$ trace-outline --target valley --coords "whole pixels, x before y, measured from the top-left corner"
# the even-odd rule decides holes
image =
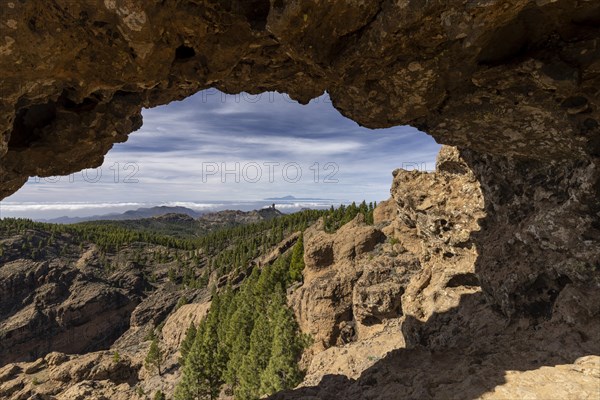
[[[16,371],[16,365],[31,362],[44,366],[47,358],[56,353],[75,364],[94,353],[100,362],[110,354],[127,361],[130,391],[148,391],[143,378],[136,378],[136,370],[145,371],[142,365],[149,339],[155,336],[167,342],[165,362],[171,362],[167,376],[171,395],[184,365],[176,355],[190,319],[198,324],[216,296],[228,298],[263,275],[276,267],[282,311],[287,309],[285,295],[287,287],[302,279],[303,250],[295,250],[296,267],[291,267],[290,254],[296,246],[302,232],[322,217],[334,228],[358,215],[372,219],[373,207],[364,203],[325,211],[308,210],[288,215],[271,208],[248,212],[225,211],[203,215],[197,219],[181,214],[169,214],[141,220],[87,222],[71,225],[59,225],[6,218],[0,221],[0,299],[1,324],[0,361],[3,371]],[[49,378],[41,384],[39,375],[28,376],[26,372],[20,383],[4,382],[0,394],[8,398],[27,398],[33,394],[69,390],[69,386]],[[297,370],[297,378],[281,386],[274,384],[277,389],[295,386],[301,374],[297,364],[301,353],[296,353],[290,361]],[[169,320],[181,318],[180,309],[203,310],[198,314],[189,314],[184,317],[186,324],[173,327]],[[271,286],[260,296],[265,302],[276,294],[275,286]],[[238,343],[249,345],[253,322],[249,320],[247,341],[239,339]],[[256,302],[246,298],[240,304],[250,305]],[[272,302],[268,300],[263,307],[265,313]],[[302,338],[297,328],[290,333]],[[285,317],[294,321],[293,313]],[[226,322],[219,322],[221,330]],[[163,333],[164,326],[171,328]]]

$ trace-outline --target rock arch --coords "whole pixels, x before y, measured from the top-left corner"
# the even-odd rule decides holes
[[[508,316],[527,310],[526,297],[514,295],[544,274],[546,283],[567,277],[573,283],[600,285],[600,174],[598,165],[600,154],[600,5],[595,1],[487,0],[441,2],[420,0],[355,2],[337,1],[195,1],[151,2],[140,0],[8,1],[0,25],[0,199],[14,193],[29,177],[58,175],[100,165],[107,151],[142,125],[141,109],[179,100],[210,86],[229,93],[280,90],[303,104],[327,90],[337,110],[361,124],[373,128],[409,124],[424,130],[441,143],[458,146],[462,158],[481,183],[487,216],[481,223],[478,278],[489,299]]]

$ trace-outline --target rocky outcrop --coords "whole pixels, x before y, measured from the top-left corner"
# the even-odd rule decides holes
[[[275,262],[278,258],[289,251],[296,243],[301,236],[301,232],[296,232],[285,238],[279,243],[269,252],[259,257],[251,262],[255,265],[261,267],[266,265],[270,265]]]
[[[113,349],[142,357],[141,352],[146,351],[146,342],[156,329],[164,324],[171,313],[175,310],[176,306],[181,299],[192,299],[197,291],[173,288],[172,285],[169,284],[160,286],[152,292],[147,294],[147,297],[142,300],[130,314],[128,329],[124,332],[111,344]]]
[[[385,357],[390,352],[404,345],[403,335],[399,327],[399,320],[397,319],[384,325],[382,330],[366,338],[361,338],[355,341],[337,346],[331,347],[324,351],[316,353],[311,359],[301,386],[308,387],[319,385],[324,377],[335,375],[357,380],[363,373]]]
[[[319,223],[305,232],[305,259],[304,284],[290,295],[290,302],[303,330],[314,338],[316,343],[307,355],[308,360],[314,355],[305,384],[318,383],[318,376],[333,372],[332,368],[341,362],[326,361],[331,357],[363,360],[358,364],[369,366],[384,356],[386,352],[404,345],[404,338],[400,332],[399,324],[408,316],[417,320],[426,320],[437,312],[442,312],[457,306],[462,295],[480,291],[475,269],[476,250],[470,241],[472,232],[479,229],[478,220],[484,216],[482,194],[478,183],[455,149],[445,147],[440,154],[436,174],[398,170],[394,172],[393,198],[379,204],[374,213],[374,223],[386,232],[387,236],[377,228],[365,225],[360,216],[342,227],[334,234],[326,234]],[[375,335],[379,343],[388,342],[370,353],[365,349]],[[358,377],[356,368],[344,376]],[[346,345],[342,349],[335,350],[336,345]],[[370,354],[368,360],[359,354]],[[357,361],[349,361],[349,365],[356,365]],[[329,347],[333,348],[318,354]]]
[[[151,342],[142,333],[149,333],[153,326],[151,320],[142,325],[133,325],[112,346],[110,350],[76,355],[52,352],[43,357],[31,362],[10,363],[0,368],[0,398],[14,400],[36,398],[64,400],[111,399],[146,399],[159,390],[171,395],[180,377],[179,346],[191,321],[197,324],[206,316],[211,304],[202,302],[183,305],[171,313],[162,326],[162,330],[155,330],[163,356],[163,375],[159,376],[153,371],[143,367],[144,360]]]
[[[150,244],[143,246],[122,246],[119,252],[113,254],[100,249],[98,245],[82,241],[71,233],[52,233],[39,230],[28,230],[22,233],[2,232],[0,241],[3,251],[0,259],[0,366],[15,362],[31,361],[55,351],[70,354],[81,354],[111,348],[134,355],[145,349],[146,337],[170,315],[178,303],[200,301],[211,294],[206,290],[179,288],[167,279],[167,272],[173,263],[161,264],[154,262],[141,264],[127,260],[136,259],[150,259],[153,254],[167,249]]]
[[[165,346],[172,351],[177,352],[181,343],[185,337],[185,332],[191,323],[198,325],[207,314],[210,308],[210,302],[204,303],[185,304],[172,313],[166,321],[162,330],[162,338]]]
[[[302,330],[312,335],[314,340],[313,351],[318,352],[336,344],[351,340],[354,335],[354,328],[348,325],[353,323],[353,287],[363,272],[361,263],[366,254],[373,250],[384,238],[383,232],[365,224],[361,215],[332,234],[324,232],[322,221],[305,231],[304,237],[305,249],[304,262],[305,260],[304,284],[290,295],[290,302]]]
[[[215,225],[220,227],[230,225],[234,225],[254,223],[279,217],[283,215],[281,212],[271,207],[262,209],[250,211],[232,210],[227,210],[211,213],[207,213],[198,218],[198,220],[207,224],[208,226]]]
[[[130,322],[132,327],[139,327],[149,324],[152,326],[157,326],[164,321],[175,307],[178,301],[184,295],[177,291],[169,290],[165,287],[161,287],[146,298],[135,308],[131,315]]]
[[[374,225],[387,225],[395,220],[398,212],[396,204],[392,198],[387,200],[379,203],[375,208],[373,214]]]
[[[454,148],[444,148],[440,154],[436,174],[398,170],[394,172],[393,199],[380,204],[375,211],[377,226],[383,226],[388,235],[387,239],[383,232],[362,222],[362,215],[333,234],[324,233],[322,225],[316,224],[305,232],[305,259],[304,284],[290,296],[290,303],[295,310],[301,327],[325,348],[344,342],[342,335],[342,325],[352,324],[352,329],[359,339],[365,337],[372,327],[408,314],[424,321],[435,313],[447,310],[457,305],[462,295],[481,290],[475,271],[477,250],[472,241],[471,234],[479,229],[478,220],[485,216],[482,194],[477,180]],[[393,202],[395,213],[389,210]]]
[[[64,354],[54,352],[32,363],[10,364],[0,370],[0,397],[15,400],[37,398],[50,398],[59,400],[110,399],[139,399],[133,388],[137,382],[137,372],[140,366],[129,358],[120,356],[116,357],[114,352],[91,353],[81,356],[68,356]]]
[[[0,266],[0,332],[2,336],[0,343],[0,365],[17,361],[29,361],[45,354],[50,351],[59,351],[71,353],[81,353],[108,347],[129,327],[129,317],[139,302],[141,293],[134,287],[119,287],[112,281],[81,270],[69,264],[66,260],[40,261],[22,259],[9,262]]]
[[[475,262],[479,251],[471,235],[480,230],[480,222],[485,216],[482,192],[478,182],[455,148],[443,147],[438,156],[436,173],[395,170],[391,193],[398,207],[397,232],[394,232],[400,243],[419,259],[423,268],[414,278],[403,297],[404,312],[420,320],[426,320],[436,313],[447,311],[458,305],[462,296],[481,290],[475,268]]]
[[[494,297],[501,285],[495,286],[488,291],[482,283],[489,272],[481,262],[489,245],[481,231],[488,217],[483,188],[465,160],[456,149],[444,147],[439,154],[436,173],[396,170],[391,194],[398,214],[379,211],[378,223],[388,235],[387,241],[363,256],[366,261],[355,275],[358,279],[346,281],[340,272],[330,277],[336,288],[344,281],[353,295],[351,307],[357,334],[351,343],[330,343],[328,350],[309,355],[307,375],[302,388],[271,396],[275,399],[311,398],[328,399],[406,399],[466,398],[499,399],[529,397],[539,399],[559,397],[568,399],[593,398],[597,395],[600,365],[598,332],[600,328],[599,292],[595,283],[578,280],[576,275],[557,282],[551,279],[543,269],[529,269],[529,278],[536,283],[527,287],[522,279],[518,294],[518,313],[512,313]],[[386,274],[388,268],[371,270],[373,265],[386,265],[385,260],[412,268],[396,268],[393,274]],[[340,258],[335,249],[329,257],[315,259],[328,269],[327,260]],[[347,224],[346,236],[358,232],[356,224]],[[322,246],[312,247],[307,239],[307,257]],[[506,284],[516,285],[520,276],[516,272]],[[315,290],[308,270],[307,290]],[[400,308],[393,313],[386,312],[396,304]],[[314,326],[329,332],[328,325]],[[503,268],[497,264],[492,264],[497,271]]]
[[[355,284],[353,290],[352,302],[354,319],[359,323],[366,326],[378,324],[387,319],[392,319],[402,315],[402,306],[401,297],[407,282],[403,281],[410,272],[410,267],[416,268],[420,265],[414,259],[399,257],[394,260],[390,258],[385,264],[378,260],[376,264],[368,266],[363,270],[362,274]],[[407,270],[400,272],[395,268],[399,264],[409,267]]]

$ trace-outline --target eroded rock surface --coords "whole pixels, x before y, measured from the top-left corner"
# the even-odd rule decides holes
[[[351,343],[331,343],[327,350],[307,355],[308,371],[301,388],[271,396],[275,399],[415,399],[466,398],[470,399],[545,398],[592,399],[598,396],[600,369],[600,303],[596,272],[588,275],[588,280],[578,279],[582,271],[564,277],[557,284],[543,268],[532,268],[533,260],[521,259],[527,278],[520,278],[518,265],[505,266],[487,263],[486,251],[498,243],[481,233],[489,215],[489,209],[484,200],[485,190],[457,149],[444,147],[439,154],[436,173],[396,170],[393,175],[392,200],[396,205],[397,214],[385,211],[390,202],[380,204],[378,226],[388,235],[387,240],[362,257],[366,261],[359,267],[354,280],[346,279],[348,269],[324,261],[340,258],[340,254],[334,249],[331,257],[316,259],[331,274],[329,287],[338,288],[342,281],[354,295],[352,304],[346,303],[354,319],[350,321],[358,333]],[[413,268],[396,269],[382,280],[368,265],[383,265],[390,258],[397,265],[413,259]],[[509,307],[497,298],[508,284],[519,286]],[[502,274],[513,279],[488,287],[483,284],[488,274]],[[393,314],[381,312],[381,308],[389,309],[391,294],[400,292],[399,309]],[[321,309],[325,301],[334,302],[332,296],[306,297],[315,310]],[[317,291],[312,272],[308,269],[305,281],[309,294]],[[329,324],[311,324],[313,335],[331,332]],[[345,226],[345,235],[352,237],[361,228],[354,223]],[[314,243],[307,239],[305,256],[310,257]],[[532,257],[541,257],[540,253],[532,248]],[[512,224],[512,229],[518,229],[520,224]],[[294,295],[303,295],[301,288]]]
[[[162,332],[163,342],[170,349],[178,349],[185,336],[186,331],[192,322],[197,326],[207,314],[210,308],[210,302],[203,303],[187,304],[174,311],[165,322]]]
[[[599,34],[600,6],[594,1],[492,0],[437,2],[379,0],[370,2],[320,2],[254,1],[154,3],[140,0],[78,1],[57,0],[49,6],[43,1],[7,2],[0,25],[0,88],[0,144],[1,198],[11,194],[23,184],[28,176],[64,174],[99,165],[112,144],[126,140],[129,133],[141,126],[141,109],[183,98],[210,86],[230,93],[278,90],[304,103],[328,90],[336,108],[361,124],[376,128],[409,123],[422,128],[441,142],[470,148],[478,152],[555,161],[559,159],[587,159],[600,155],[598,96],[600,64]]]
[[[81,353],[109,347],[116,339],[128,329],[130,316],[142,298],[143,278],[137,275],[135,270],[124,270],[114,275],[108,274],[89,257],[89,250],[79,250],[66,235],[52,238],[52,243],[45,246],[45,256],[32,256],[22,250],[25,243],[47,242],[46,233],[30,231],[25,235],[16,235],[2,242],[8,256],[0,266],[0,365],[17,361],[31,361],[51,351]],[[81,264],[76,257],[67,256],[66,252],[75,254],[82,252],[89,263]]]
[[[8,399],[19,399],[42,398],[65,400],[92,399],[138,399],[143,397],[136,395],[132,388],[137,381],[137,373],[141,366],[139,361],[135,361],[128,357],[121,356],[117,359],[114,352],[100,352],[77,356],[71,356],[54,352],[32,363],[10,364],[0,370],[0,397]]]
[[[322,220],[304,233],[305,257],[304,284],[290,295],[290,302],[302,330],[312,335],[314,342],[313,349],[317,352],[336,344],[352,340],[354,328],[348,326],[346,330],[342,329],[354,320],[353,305],[353,288],[364,272],[365,257],[385,238],[382,232],[371,226],[366,225],[359,215],[356,219],[345,225],[333,234],[324,232]],[[363,303],[368,301],[364,295],[367,289],[363,288],[357,296],[357,301]],[[363,315],[366,319],[369,315],[367,310]],[[398,310],[392,309],[392,313]]]

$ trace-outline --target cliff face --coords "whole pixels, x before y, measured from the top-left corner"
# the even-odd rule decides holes
[[[129,328],[130,315],[141,300],[145,282],[140,272],[133,269],[126,269],[111,275],[104,274],[102,268],[98,266],[97,249],[78,250],[65,234],[53,239],[53,244],[45,244],[45,257],[29,258],[28,251],[24,251],[25,242],[44,242],[48,238],[43,233],[30,231],[25,235],[16,235],[2,241],[7,262],[0,264],[0,366],[10,362],[31,361],[52,351],[59,351],[71,353],[83,353],[108,347]],[[83,254],[80,260],[70,254]]]
[[[548,298],[524,297],[523,293],[535,288],[544,287],[553,292],[559,291],[568,284],[585,282],[597,288],[600,281],[600,204],[598,200],[600,193],[600,173],[596,159],[589,161],[557,161],[546,164],[535,161],[492,156],[475,155],[470,151],[463,151],[463,155],[480,182],[485,203],[486,218],[481,221],[482,228],[475,236],[476,242],[480,243],[480,256],[477,262],[477,271],[485,291],[506,315],[546,313],[553,300]]]
[[[29,228],[18,233],[3,231],[0,240],[2,251],[0,268],[0,399],[27,399],[31,398],[60,399],[105,398],[115,399],[146,398],[135,393],[137,383],[144,379],[151,385],[170,385],[171,391],[179,374],[178,366],[171,367],[173,378],[169,381],[152,382],[153,376],[141,367],[149,346],[148,335],[164,324],[164,348],[175,354],[193,313],[193,320],[197,322],[208,311],[210,294],[200,289],[179,288],[167,278],[168,271],[177,267],[176,250],[148,243],[138,243],[121,247],[114,254],[71,233],[59,233]],[[166,255],[161,262],[149,261],[156,252]],[[181,298],[201,303],[181,306]],[[177,365],[177,356],[171,355],[171,365]]]
[[[338,337],[337,341],[318,341],[305,355],[308,372],[302,388],[274,395],[274,399],[318,398],[323,399],[424,399],[589,398],[597,396],[600,365],[599,350],[600,314],[597,271],[581,269],[572,270],[557,262],[550,268],[534,267],[535,260],[542,260],[542,255],[531,247],[516,260],[509,253],[493,264],[488,254],[500,244],[496,235],[505,235],[509,228],[498,229],[495,235],[486,234],[484,229],[490,217],[484,194],[485,189],[457,149],[444,147],[439,154],[436,173],[398,170],[394,172],[392,199],[378,207],[375,228],[366,226],[358,219],[346,225],[334,235],[325,233],[316,224],[305,236],[305,283],[289,297],[302,328],[317,339]],[[365,232],[380,232],[369,236],[379,238],[368,249],[348,251],[334,245],[329,253],[323,251],[327,239],[334,243],[342,237],[345,244],[367,242]],[[516,243],[520,235],[517,223],[513,222]]]
[[[358,216],[357,219],[343,226],[334,235],[324,232],[323,224],[318,223],[307,230],[304,236],[306,241],[305,254],[304,284],[290,295],[290,303],[294,309],[301,328],[314,339],[313,351],[318,352],[337,344],[343,344],[353,340],[356,334],[355,313],[359,313],[357,319],[375,318],[381,312],[391,311],[398,306],[400,292],[390,293],[386,306],[380,305],[381,310],[374,310],[370,313],[356,305],[365,301],[369,294],[360,290],[362,274],[369,274],[363,260],[380,243],[386,239],[380,230],[366,225]],[[381,267],[382,276],[386,267]],[[382,290],[377,295],[385,296]]]

